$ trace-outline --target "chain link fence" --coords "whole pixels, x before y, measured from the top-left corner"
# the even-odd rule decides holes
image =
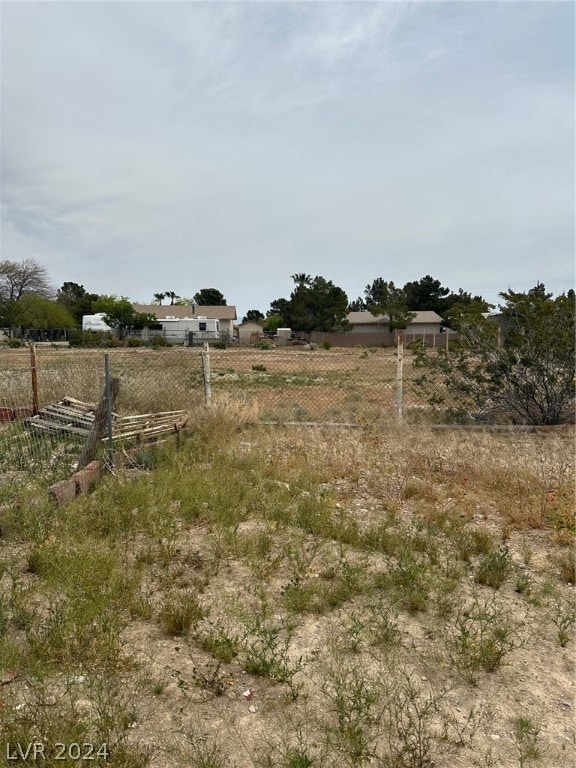
[[[263,423],[305,422],[362,425],[380,424],[428,407],[416,387],[411,353],[401,348],[362,347],[329,349],[302,347],[202,349],[194,348],[93,350],[31,345],[21,349],[0,348],[0,475],[5,483],[24,479],[33,472],[49,479],[59,479],[78,464],[99,405],[114,424],[97,436],[99,450],[103,452],[114,443],[122,445],[162,431],[162,424],[183,423],[184,416],[209,403],[234,402],[251,406]]]

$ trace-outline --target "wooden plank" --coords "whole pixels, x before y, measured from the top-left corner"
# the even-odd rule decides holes
[[[175,411],[161,412],[155,413],[139,414],[130,416],[126,416],[122,417],[122,421],[128,422],[132,420],[149,419],[165,418],[187,414],[187,410],[179,410]]]
[[[134,438],[139,438],[147,436],[166,434],[174,434],[176,433],[185,426],[185,422],[183,423],[174,423],[147,427],[147,428],[135,430],[131,432],[125,432],[115,433],[112,440],[116,441]]]
[[[181,420],[174,420],[159,422],[147,422],[128,424],[116,424],[113,430],[117,433],[133,432],[134,431],[150,428],[166,427],[171,428],[175,425],[181,425],[186,423],[186,420],[179,419]]]
[[[64,410],[54,407],[48,406],[40,411],[39,415],[48,420],[75,423],[90,427],[94,421],[94,416],[91,417],[68,410]]]
[[[60,433],[64,432],[84,436],[88,435],[90,431],[89,429],[83,429],[63,424],[59,424],[56,422],[48,422],[41,420],[30,422],[27,426],[40,431],[55,433]]]
[[[72,405],[84,410],[88,410],[95,411],[97,407],[97,403],[87,403],[76,399],[71,397],[65,397],[61,402],[66,405]]]

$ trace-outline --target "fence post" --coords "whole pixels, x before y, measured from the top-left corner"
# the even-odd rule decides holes
[[[403,362],[404,340],[404,335],[400,330],[397,334],[397,384],[396,395],[397,415],[400,420],[403,415]]]
[[[109,365],[109,356],[106,352],[104,356],[105,366],[105,397],[106,419],[106,427],[108,442],[108,462],[111,469],[114,469],[114,456],[113,433],[113,399]]]
[[[211,405],[211,394],[210,371],[209,344],[208,342],[204,342],[203,346],[203,350],[201,354],[205,399],[206,404],[209,408]]]
[[[30,349],[31,365],[31,375],[32,397],[32,404],[33,416],[39,413],[39,403],[38,380],[37,376],[36,353],[35,345],[32,340],[29,345]]]

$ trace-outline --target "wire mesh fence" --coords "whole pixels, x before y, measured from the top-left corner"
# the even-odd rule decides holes
[[[152,435],[171,414],[189,413],[211,401],[244,402],[255,410],[262,422],[305,422],[365,425],[383,423],[415,409],[428,408],[416,386],[411,354],[399,348],[364,347],[328,349],[303,347],[206,349],[191,348],[98,350],[32,346],[26,349],[0,349],[0,476],[5,483],[24,479],[32,472],[49,479],[59,479],[78,463],[99,403],[105,393],[107,361],[109,377],[117,383],[113,406],[115,440],[124,443],[139,439],[145,426]],[[101,452],[106,450],[106,433],[99,436]]]

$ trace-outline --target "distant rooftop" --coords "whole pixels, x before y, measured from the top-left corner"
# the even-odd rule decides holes
[[[368,311],[360,311],[358,312],[349,312],[346,319],[353,325],[371,325],[378,324],[387,325],[390,318],[386,315],[375,315]],[[423,324],[428,323],[433,324],[442,322],[442,318],[434,311],[415,311],[415,316],[411,321],[411,323]]]
[[[168,317],[173,317],[179,319],[202,316],[210,319],[231,320],[235,320],[237,316],[235,305],[218,306],[208,305],[161,305],[153,304],[149,305],[139,304],[133,304],[134,310],[139,313],[151,314],[155,315],[157,319],[165,319]]]

